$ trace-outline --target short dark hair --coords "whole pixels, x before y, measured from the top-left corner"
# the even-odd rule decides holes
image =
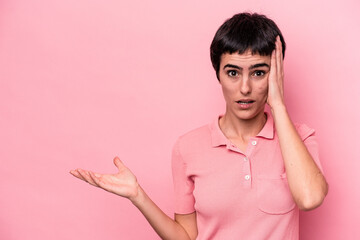
[[[211,60],[219,81],[219,72],[220,62],[222,54],[227,53],[231,54],[235,52],[242,54],[247,50],[251,50],[252,54],[259,54],[263,56],[269,56],[275,48],[276,37],[279,35],[282,43],[283,58],[285,55],[286,44],[280,30],[277,26],[274,21],[261,14],[253,13],[239,13],[224,22],[217,31],[211,44],[210,49]]]

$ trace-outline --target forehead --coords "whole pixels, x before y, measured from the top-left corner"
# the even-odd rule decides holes
[[[223,65],[229,64],[236,65],[242,67],[247,67],[255,64],[262,63],[267,63],[269,66],[271,61],[271,56],[262,56],[259,54],[252,54],[250,50],[247,50],[247,51],[241,54],[237,52],[230,54],[231,53],[226,53],[222,54],[220,64],[220,66],[225,66]]]

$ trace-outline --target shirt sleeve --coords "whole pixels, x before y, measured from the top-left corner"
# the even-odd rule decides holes
[[[195,211],[194,205],[195,201],[193,194],[194,187],[194,183],[190,176],[187,175],[187,166],[180,152],[180,146],[179,139],[174,146],[172,153],[172,170],[174,187],[175,197],[175,213],[182,214],[187,214],[191,213]]]
[[[315,134],[315,130],[311,128],[304,124],[301,124],[296,126],[298,132],[305,145],[307,148],[313,159],[322,173],[323,173],[323,169],[320,161],[319,154],[319,149],[317,139]]]

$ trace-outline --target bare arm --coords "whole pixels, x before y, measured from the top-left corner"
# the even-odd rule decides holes
[[[153,228],[162,239],[167,239],[171,240],[173,239],[190,240],[195,239],[197,235],[196,226],[196,217],[195,213],[178,216],[176,213],[175,217],[175,221],[168,216],[148,197],[141,187],[137,198],[131,200],[135,206],[139,209],[148,221]]]
[[[276,49],[273,53],[271,59],[271,69],[269,79],[269,88],[268,103],[271,108],[279,141],[284,162],[289,186],[294,199],[299,208],[303,210],[310,210],[320,206],[327,194],[328,188],[327,182],[297,132],[289,116],[284,103],[283,96],[283,62],[280,39],[276,40]]]
[[[175,214],[175,221],[179,223],[185,229],[188,234],[190,238],[190,239],[195,240],[198,234],[196,218],[196,212],[194,212],[190,214]]]
[[[72,175],[92,185],[103,189],[110,192],[129,199],[142,213],[157,233],[162,239],[166,239],[177,240],[177,239],[186,240],[195,239],[197,232],[193,232],[196,228],[195,213],[187,215],[183,218],[173,220],[162,211],[148,196],[138,183],[134,174],[122,163],[118,157],[114,157],[114,164],[118,167],[119,172],[115,174],[101,174],[79,169],[69,171]]]

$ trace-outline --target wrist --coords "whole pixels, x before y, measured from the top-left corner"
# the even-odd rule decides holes
[[[270,106],[271,111],[273,115],[274,115],[280,112],[287,112],[287,111],[286,107],[284,103],[277,103],[279,104],[274,104]]]
[[[136,194],[133,194],[135,195],[128,198],[135,206],[137,206],[141,205],[141,204],[145,198],[145,194],[146,195],[144,191],[141,187],[142,186],[138,185],[137,188]]]

